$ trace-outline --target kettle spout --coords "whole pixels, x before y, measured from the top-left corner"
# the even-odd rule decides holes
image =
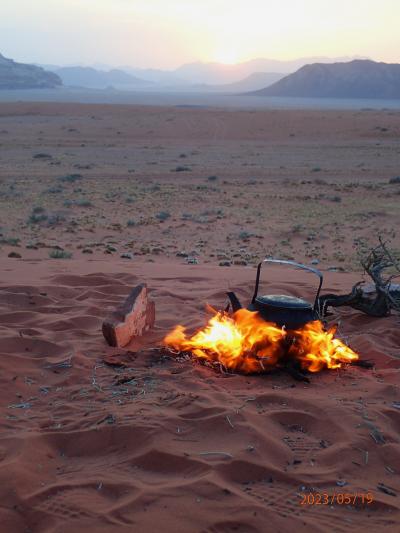
[[[234,292],[227,292],[227,295],[230,301],[232,308],[233,312],[235,312],[238,310],[242,308],[242,306],[238,298],[237,297]]]

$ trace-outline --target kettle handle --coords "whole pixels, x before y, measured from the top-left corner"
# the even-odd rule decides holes
[[[287,260],[273,259],[265,259],[258,264],[257,271],[256,281],[254,294],[252,300],[253,304],[258,294],[259,285],[261,269],[263,263],[267,263],[284,264],[293,266],[310,272],[318,276],[320,280],[314,303],[314,310],[318,310],[318,301],[323,281],[323,274],[317,269],[298,263],[294,261]]]

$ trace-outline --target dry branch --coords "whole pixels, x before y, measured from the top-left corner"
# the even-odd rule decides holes
[[[388,316],[392,310],[400,312],[400,285],[392,282],[395,278],[400,277],[400,266],[393,253],[389,251],[384,241],[379,237],[379,245],[370,251],[366,257],[361,259],[361,264],[364,270],[372,280],[373,284],[364,284],[364,282],[359,282],[354,285],[350,293],[343,295],[326,294],[320,296],[318,303],[320,317],[329,316],[328,307],[348,306],[361,311],[371,316],[378,317]]]

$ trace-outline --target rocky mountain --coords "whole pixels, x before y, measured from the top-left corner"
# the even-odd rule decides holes
[[[400,99],[400,64],[390,64],[368,60],[352,60],[354,61],[330,64],[317,63],[304,66],[294,73],[287,76],[270,86],[250,94],[266,96],[309,97],[350,98],[367,98]]]
[[[0,54],[0,89],[26,89],[49,88],[54,88],[62,85],[62,81],[56,74],[49,72],[38,66],[19,63],[5,57]]]
[[[196,62],[183,65],[174,71],[174,74],[180,78],[192,83],[219,84],[224,84],[233,83],[241,80],[254,73],[262,72],[265,73],[276,73],[285,74],[294,72],[304,65],[317,62],[328,63],[353,59],[355,58],[342,58],[310,57],[284,61],[265,58],[258,58],[235,64],[224,64],[216,62]]]
[[[129,89],[140,88],[152,85],[151,81],[144,80],[134,76],[120,69],[114,69],[107,71],[100,70],[90,67],[85,67],[78,66],[74,67],[62,67],[55,70],[55,72],[61,79],[65,86],[92,88],[93,89],[104,89],[109,87],[113,87],[117,89]]]
[[[243,79],[233,83],[216,85],[211,85],[203,84],[193,85],[190,87],[194,90],[210,92],[236,93],[254,91],[271,85],[285,76],[284,74],[271,72],[256,72],[251,74]]]

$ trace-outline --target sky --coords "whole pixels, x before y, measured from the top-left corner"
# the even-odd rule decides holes
[[[339,57],[344,56],[360,56],[388,62],[400,62],[400,0],[80,0],[0,0],[0,53],[18,61],[62,65],[81,64],[173,69],[184,63],[196,61],[215,61],[231,64],[259,57],[284,60],[315,56]]]

